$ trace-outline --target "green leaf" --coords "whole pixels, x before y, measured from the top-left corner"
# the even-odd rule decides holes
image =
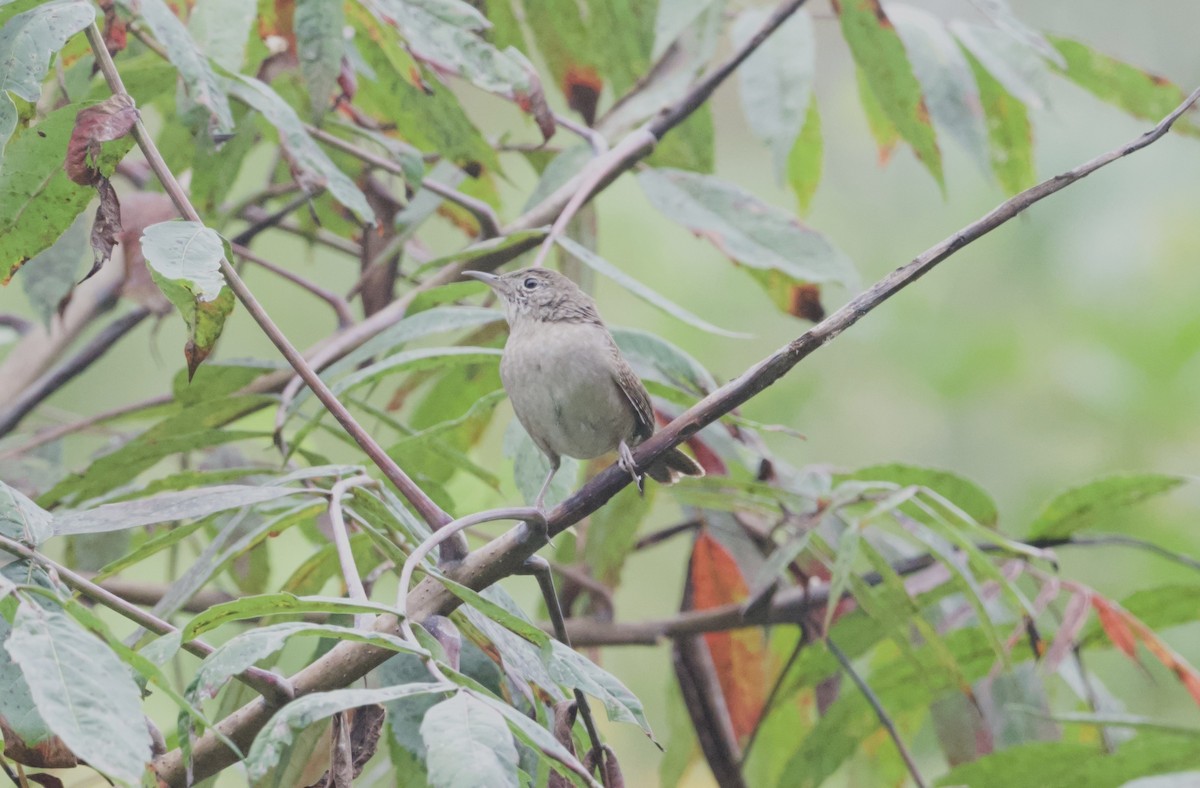
[[[969,53],[968,59],[977,83],[987,126],[991,166],[1002,188],[1009,194],[1014,194],[1036,183],[1032,129],[1025,105],[1010,93]]]
[[[53,732],[79,757],[101,772],[124,782],[139,783],[151,755],[151,742],[142,711],[140,693],[127,668],[106,645],[80,628],[65,612],[27,602],[19,606],[11,633],[5,646],[12,658],[21,668],[38,712]]]
[[[350,177],[340,169],[308,133],[296,112],[269,86],[259,80],[236,74],[234,79],[227,83],[230,93],[261,113],[277,130],[281,144],[288,151],[297,182],[309,192],[327,189],[333,197],[366,224],[373,224],[375,220],[374,212],[361,191]]]
[[[844,593],[859,552],[862,535],[856,524],[849,524],[842,532],[839,538],[829,583],[829,600],[840,600]],[[822,631],[829,632],[838,605],[831,604],[826,606],[826,610]]]
[[[1055,65],[1060,66],[1064,65],[1062,55],[1058,53],[1045,36],[1022,22],[1013,12],[1007,0],[974,0],[974,5],[997,27],[1035,51]]]
[[[532,505],[550,470],[550,462],[533,442],[518,420],[513,418],[507,427],[503,441],[503,455],[513,461],[513,475],[514,481],[526,504]],[[545,507],[552,507],[566,498],[574,488],[582,464],[574,458],[562,457],[561,464],[548,489],[544,501]]]
[[[644,285],[594,252],[568,237],[560,236],[555,241],[575,258],[597,272],[611,279],[634,295],[687,324],[706,332],[720,336],[735,338],[750,338],[748,334],[730,331],[714,325],[695,315]]]
[[[802,7],[779,27],[738,69],[740,92],[744,114],[751,129],[770,148],[777,177],[781,177],[787,169],[790,152],[810,110],[815,67],[816,43],[811,17]],[[756,33],[773,13],[772,8],[749,8],[739,14],[731,29],[731,37],[735,46],[740,47]]]
[[[1103,101],[1114,105],[1136,118],[1157,122],[1174,110],[1185,99],[1185,92],[1177,85],[1163,78],[1096,51],[1081,42],[1062,37],[1051,37],[1050,42],[1064,60],[1059,72]],[[1200,136],[1200,126],[1185,114],[1171,129],[1195,136]]]
[[[615,587],[619,583],[622,567],[636,542],[639,527],[649,512],[652,502],[653,494],[641,495],[635,486],[631,485],[624,488],[590,516],[582,558],[591,576],[610,587]]]
[[[595,785],[585,767],[554,736],[551,732],[541,726],[535,721],[510,705],[499,700],[479,694],[472,695],[490,706],[503,716],[512,732],[520,741],[551,759],[553,768],[576,784]],[[588,782],[581,782],[586,777]]]
[[[1030,526],[1028,539],[1064,538],[1102,522],[1116,511],[1127,508],[1153,497],[1167,493],[1192,480],[1184,476],[1161,474],[1133,474],[1110,476],[1063,492],[1048,502]]]
[[[649,738],[654,741],[653,733],[647,720],[641,702],[617,678],[569,647],[556,640],[551,640],[549,650],[543,649],[543,655],[549,675],[557,682],[568,689],[578,689],[600,700],[603,704],[610,721],[637,724]]]
[[[502,52],[476,33],[488,26],[487,20],[473,7],[458,0],[437,0],[433,2],[416,2],[400,0],[368,0],[367,4],[382,23],[395,27],[406,40],[409,51],[418,59],[434,65],[440,70],[460,74],[481,89],[512,100],[522,109],[533,115],[546,139],[553,134],[554,125],[541,85],[533,68],[518,50],[510,48]]]
[[[386,649],[402,653],[424,653],[400,637],[385,633],[340,626],[299,622],[290,622],[260,627],[243,632],[220,645],[201,663],[189,685],[187,693],[189,698],[211,697],[230,678],[282,649],[288,639],[294,636],[313,637],[331,637],[339,640],[367,643]]]
[[[293,24],[296,37],[297,56],[300,62],[300,69],[311,101],[313,116],[319,119],[330,108],[332,95],[336,87],[345,48],[343,33],[345,18],[342,4],[325,0],[297,0]]]
[[[961,765],[938,778],[936,786],[968,785],[972,788],[1005,788],[1016,785],[1036,785],[1040,788],[1072,788],[1083,785],[1093,788],[1117,788],[1138,777],[1194,769],[1200,766],[1200,749],[1194,737],[1146,731],[1124,743],[1112,755],[1106,755],[1093,743],[1060,742],[1027,744],[987,755],[972,763]]]
[[[1041,56],[1025,44],[1002,30],[953,20],[950,24],[950,28],[966,50],[1012,95],[1025,105],[1034,109],[1044,108],[1049,102],[1047,66]]]
[[[60,511],[54,514],[53,535],[95,534],[187,519],[202,518],[218,512],[254,505],[292,495],[313,494],[309,489],[277,486],[222,485],[169,492],[117,503],[108,503],[89,509]]]
[[[886,482],[903,487],[916,486],[928,489],[955,505],[980,525],[995,527],[998,521],[998,513],[995,502],[987,492],[968,479],[952,472],[898,463],[869,466],[847,474],[837,474],[834,481],[837,485],[847,481]]]
[[[4,616],[0,614],[0,716],[25,744],[34,746],[51,737],[53,733],[41,717],[19,666],[11,657],[4,646],[11,634],[12,627]],[[4,578],[0,574],[0,586],[4,585]]]
[[[53,55],[75,34],[90,24],[95,16],[93,6],[84,0],[58,0],[43,4],[9,19],[0,30],[0,161],[4,160],[5,148],[17,125],[18,115],[16,106],[8,94],[13,93],[29,102],[36,102],[41,96],[41,84]]]
[[[676,170],[646,170],[639,175],[639,183],[650,202],[669,218],[710,241],[734,261],[762,274],[779,273],[789,283],[837,283],[849,286],[856,279],[851,264],[824,236],[806,227],[786,213],[764,202],[734,185],[713,177]]]
[[[82,274],[81,265],[88,247],[89,217],[82,212],[70,226],[52,245],[39,253],[28,262],[20,279],[21,285],[33,308],[45,327],[49,330],[51,322],[64,298],[71,292]]]
[[[795,193],[800,213],[806,213],[810,207],[822,175],[823,143],[820,117],[815,94],[810,97],[809,105],[804,124],[794,142],[788,156],[786,173],[788,184]]]
[[[900,38],[878,0],[840,0],[833,5],[840,16],[842,32],[854,58],[882,111],[939,184],[944,188],[941,155],[936,136],[921,90]]]
[[[254,28],[255,6],[242,0],[204,0],[195,4],[191,9],[187,29],[201,51],[227,71],[234,72],[240,71],[243,67],[249,33]],[[297,4],[295,27],[299,36],[300,8]],[[340,37],[341,25],[335,28]],[[334,2],[330,6],[341,7]],[[303,67],[303,55],[300,63]]]
[[[638,329],[612,328],[612,334],[616,343],[640,377],[670,386],[695,397],[704,396],[717,388],[717,383],[709,371],[694,358],[681,349],[653,334]]]
[[[473,788],[477,786],[518,786],[517,771],[517,751],[504,717],[498,711],[466,692],[458,692],[450,698],[434,706],[427,711],[420,729],[427,751],[426,761],[431,784],[440,788]]]
[[[49,247],[67,230],[95,195],[95,188],[78,185],[69,179],[63,167],[64,154],[82,104],[72,104],[52,112],[35,127],[26,130],[10,143],[0,165],[0,280],[5,282],[28,260]],[[133,144],[133,140],[127,136],[103,145],[97,166],[103,175],[110,176],[118,163]]]
[[[502,350],[493,348],[453,346],[445,347],[423,348],[396,353],[376,363],[363,368],[338,380],[332,387],[333,392],[339,395],[350,390],[376,381],[383,377],[401,371],[415,371],[443,367],[453,364],[486,363],[498,363]]]
[[[212,350],[234,305],[234,295],[226,285],[220,266],[226,254],[224,241],[217,233],[198,222],[184,221],[169,221],[148,226],[141,237],[142,249],[152,277],[164,294],[180,312],[188,329],[188,340],[185,351],[189,372],[194,375],[195,370]]]
[[[162,44],[167,56],[179,71],[188,99],[207,110],[215,124],[214,132],[227,133],[233,130],[234,124],[227,97],[212,67],[184,25],[163,0],[119,0],[119,4],[133,16],[145,22],[156,39]]]
[[[366,705],[385,703],[401,698],[421,696],[446,691],[446,685],[431,683],[414,683],[400,686],[368,689],[345,689],[310,694],[290,702],[274,714],[269,725],[264,726],[255,739],[246,758],[246,767],[251,781],[260,780],[275,766],[298,732],[336,713]]]
[[[654,42],[650,58],[656,62],[666,51],[700,16],[714,6],[720,8],[725,0],[659,0],[654,26]]]
[[[894,4],[889,6],[889,15],[906,48],[915,75],[921,86],[926,103],[935,123],[953,138],[986,170],[988,166],[987,138],[978,92],[967,57],[938,17],[921,9]]]
[[[21,492],[0,481],[0,535],[36,547],[53,535],[53,522],[52,515],[41,508]]]
[[[394,615],[396,610],[388,606],[369,602],[358,602],[338,597],[312,596],[298,596],[291,593],[281,592],[244,597],[212,606],[196,616],[184,627],[182,639],[191,640],[225,624],[251,618],[300,613],[361,614],[359,613]]]

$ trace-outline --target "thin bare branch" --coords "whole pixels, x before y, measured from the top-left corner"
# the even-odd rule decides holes
[[[354,318],[347,301],[339,295],[310,281],[287,269],[277,265],[238,243],[230,243],[235,254],[299,286],[328,303],[335,313],[339,330],[354,324]]]
[[[409,477],[357,421],[279,329],[228,261],[221,259],[221,271],[234,294],[284,357],[309,386],[317,397],[373,462],[431,526],[435,528],[450,522],[452,518],[445,512]],[[132,134],[155,174],[181,214],[189,221],[203,222],[183,189],[163,159],[146,127],[139,118],[135,123]],[[94,21],[85,31],[96,58],[96,63],[114,94],[128,95],[121,78],[104,44],[103,37]]]
[[[38,432],[31,438],[23,443],[4,450],[0,452],[0,460],[7,460],[74,433],[89,429],[101,423],[143,410],[167,404],[174,400],[173,395],[161,395],[140,402],[124,405],[66,424],[55,427],[49,427]]]
[[[342,510],[342,499],[348,491],[354,488],[371,486],[379,484],[374,479],[364,474],[340,480],[330,488],[329,519],[339,563],[350,599],[365,604],[369,599],[354,558],[346,525]],[[355,614],[354,625],[356,629],[369,629],[374,621],[374,614]]]
[[[893,741],[907,768],[918,788],[923,788],[927,785],[913,757],[896,728],[894,723],[879,699],[845,654],[832,639],[826,638],[825,643],[829,650],[837,660],[845,673],[849,676],[873,708],[877,717]]]
[[[30,411],[97,361],[122,338],[139,325],[151,312],[148,308],[138,307],[114,319],[105,327],[74,356],[46,372],[22,391],[0,415],[0,437],[10,433]]]

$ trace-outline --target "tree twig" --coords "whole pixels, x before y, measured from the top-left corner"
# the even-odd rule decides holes
[[[122,338],[139,325],[151,312],[147,307],[138,307],[119,316],[106,326],[74,356],[46,372],[21,392],[4,411],[0,412],[0,437],[10,433],[30,411],[98,360]]]
[[[378,483],[367,475],[363,474],[340,480],[334,484],[330,490],[330,498],[328,510],[330,524],[342,574],[346,584],[348,597],[355,602],[366,604],[369,600],[354,558],[348,533],[342,511],[342,498],[350,489],[374,485]],[[363,613],[354,615],[354,625],[356,629],[369,629],[375,619],[372,614]]]
[[[221,259],[220,268],[230,288],[247,311],[289,363],[304,380],[324,406],[338,421],[344,429],[430,526],[436,528],[450,522],[452,518],[437,505],[398,465],[357,421],[279,329],[228,261]],[[142,121],[137,119],[131,132],[153,171],[181,214],[188,220],[203,223],[201,218],[166,163]],[[96,59],[96,63],[114,94],[128,95],[121,78],[105,46],[102,34],[94,22],[84,29]]]
[[[354,318],[347,301],[338,294],[304,278],[287,269],[275,264],[240,244],[231,242],[231,247],[235,254],[299,286],[328,303],[335,312],[339,329],[345,328],[354,323]]]
[[[874,710],[879,721],[887,731],[918,788],[923,788],[927,785],[911,753],[904,742],[890,716],[876,695],[845,654],[832,639],[827,637],[825,643],[831,653],[839,663],[844,671],[852,680]]]
[[[71,434],[88,429],[100,423],[143,410],[167,404],[174,400],[174,396],[169,394],[155,397],[140,402],[124,405],[66,424],[41,430],[22,444],[0,451],[0,460],[10,459]]]

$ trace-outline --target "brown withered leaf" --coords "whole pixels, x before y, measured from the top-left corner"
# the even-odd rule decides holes
[[[594,124],[598,102],[603,86],[603,80],[593,68],[578,66],[571,66],[563,78],[563,91],[567,98],[569,107],[580,114],[586,124],[590,127]]]
[[[789,314],[815,323],[823,319],[825,315],[825,311],[820,301],[820,286],[812,283],[792,286],[790,294],[788,309]]]
[[[602,784],[610,788],[624,788],[625,784],[616,754],[609,745],[605,744],[601,746],[603,751],[602,774]],[[591,774],[597,766],[597,751],[591,750],[584,759],[584,766]]]
[[[4,743],[4,756],[17,763],[36,768],[72,768],[78,765],[79,761],[71,750],[58,737],[53,736],[35,746],[29,746],[10,728],[4,719],[0,716],[0,730]]]
[[[103,36],[106,48],[110,55],[115,55],[127,47],[127,30],[125,22],[117,15],[114,0],[100,0],[99,5],[104,13],[104,21]]]
[[[347,731],[346,714],[340,713],[334,716],[331,747],[331,766],[320,779],[308,788],[349,788],[353,779],[359,776],[365,765],[376,751],[386,713],[382,705],[377,704],[355,708]]]
[[[93,266],[81,281],[85,281],[99,271],[110,258],[118,236],[122,229],[120,204],[115,191],[108,179],[101,176],[96,185],[99,199],[99,203],[91,232],[90,240],[94,255]]]
[[[101,143],[116,140],[128,134],[133,128],[138,118],[138,112],[132,98],[124,94],[117,94],[96,105],[83,109],[78,113],[68,146],[64,168],[71,180],[81,185],[92,185],[97,183],[103,176],[92,164],[99,156]]]
[[[575,700],[564,700],[555,704],[553,708],[553,735],[572,755],[576,754],[572,730],[576,718],[577,706]],[[567,788],[572,784],[570,780],[555,771],[551,771],[548,780],[548,788]]]

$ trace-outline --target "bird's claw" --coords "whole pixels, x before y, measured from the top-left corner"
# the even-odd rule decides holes
[[[619,446],[619,457],[618,464],[621,469],[630,474],[637,488],[640,495],[644,495],[644,476],[638,473],[631,450],[627,444],[623,440]]]

